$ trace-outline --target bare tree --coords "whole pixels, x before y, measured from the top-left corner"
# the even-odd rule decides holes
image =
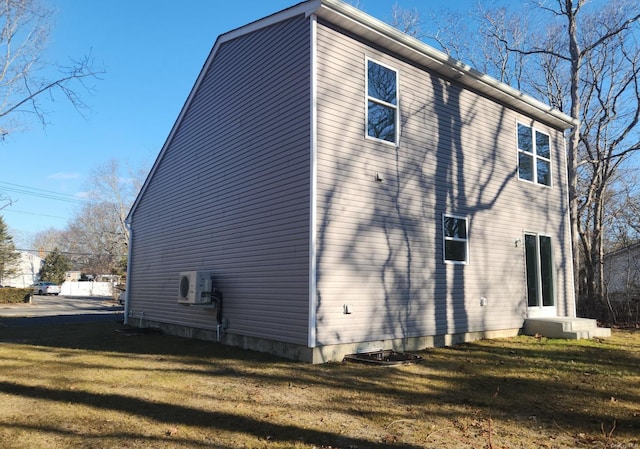
[[[578,123],[569,134],[568,175],[575,287],[583,286],[578,295],[588,305],[602,299],[602,273],[607,199],[610,195],[609,187],[626,158],[640,147],[637,129],[640,108],[639,61],[640,48],[636,39],[640,15],[636,1],[611,0],[599,9],[586,8],[587,0],[551,0],[532,2],[526,14],[510,12],[503,8],[485,10],[480,6],[474,17],[479,18],[478,32],[465,47],[446,39],[446,32],[432,33],[437,43],[457,51],[474,48],[470,55],[458,54],[459,59],[471,61],[478,69],[531,94],[572,116]]]
[[[67,250],[63,244],[65,237],[65,231],[60,230],[53,228],[47,229],[37,233],[32,237],[28,246],[24,249],[29,249],[35,252],[38,256],[43,257],[49,252],[53,251],[54,248],[58,248],[63,251]]]
[[[396,2],[392,7],[392,14],[390,24],[404,33],[419,39],[423,38],[423,29],[421,17],[419,10],[417,8],[407,9],[401,8]]]
[[[123,261],[126,257],[129,240],[129,232],[125,220],[148,172],[145,167],[134,170],[123,166],[117,160],[113,159],[94,168],[87,182],[90,202],[81,208],[68,226],[65,234],[67,238],[62,247],[71,255],[75,265],[81,267],[84,272],[96,275],[101,274],[116,274],[125,265]]]
[[[98,166],[93,170],[88,182],[88,186],[91,199],[95,202],[99,204],[109,205],[112,210],[113,216],[117,218],[119,233],[125,246],[129,243],[129,231],[125,223],[129,210],[139,191],[149,170],[143,167],[136,170],[127,167],[123,167],[117,160],[113,159],[106,163]]]
[[[66,252],[74,263],[78,267],[85,273],[94,275],[109,274],[116,274],[123,258],[127,255],[127,243],[123,238],[118,215],[112,204],[105,202],[100,203],[90,203],[84,206],[68,225],[64,246]]]
[[[57,91],[68,99],[77,110],[82,113],[86,106],[78,92],[77,87],[90,88],[85,82],[89,79],[98,77],[101,72],[93,68],[93,61],[89,55],[77,60],[71,60],[69,65],[65,66],[48,63],[44,57],[51,28],[50,19],[52,11],[37,0],[0,0],[0,136],[4,136],[18,128],[18,115],[33,115],[42,125],[46,125],[46,112],[41,103],[47,93],[51,99]]]
[[[607,211],[604,226],[609,230],[604,235],[605,254],[627,247],[640,241],[640,193],[638,189],[638,167],[632,167],[628,168],[624,167],[618,170],[617,176],[611,183],[608,190],[608,197],[606,201]]]
[[[585,69],[582,78],[581,101],[582,107],[580,144],[579,153],[580,161],[577,168],[577,175],[581,193],[577,203],[579,219],[577,223],[584,263],[586,295],[590,300],[603,300],[604,272],[603,265],[604,261],[606,210],[610,197],[610,186],[615,179],[619,168],[630,154],[640,148],[640,136],[635,129],[640,118],[640,91],[639,87],[640,63],[637,44],[628,33],[619,33],[594,48],[584,62]],[[620,11],[610,11],[610,16]],[[592,26],[603,26],[596,22]]]
[[[97,79],[103,71],[95,69],[91,55],[75,60],[71,60],[67,66],[48,63],[44,58],[51,29],[52,10],[38,0],[0,0],[0,139],[21,128],[22,119],[29,117],[34,118],[44,127],[47,123],[46,118],[47,112],[43,107],[43,98],[54,99],[57,92],[62,94],[82,115],[88,108],[82,100],[78,89],[91,90],[90,86],[85,83],[90,79]],[[13,200],[5,195],[0,195],[0,210],[12,204]]]
[[[113,159],[95,167],[88,178],[86,187],[89,193],[87,203],[82,206],[68,223],[65,230],[50,229],[37,234],[33,240],[31,247],[37,250],[41,247],[46,254],[56,248],[72,262],[74,269],[79,270],[86,274],[122,274],[126,266],[129,232],[125,224],[126,217],[149,171],[145,166],[135,169],[124,167],[117,160]]]
[[[10,206],[15,202],[10,197],[4,194],[0,194],[0,210],[4,209],[6,207]]]

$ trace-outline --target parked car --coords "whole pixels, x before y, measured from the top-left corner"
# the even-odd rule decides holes
[[[48,295],[50,294],[57,295],[61,292],[60,286],[53,283],[49,282],[40,281],[33,285],[33,290],[34,294],[41,295]]]

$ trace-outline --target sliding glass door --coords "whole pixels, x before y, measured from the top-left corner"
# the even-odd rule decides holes
[[[552,258],[552,246],[550,237],[536,234],[525,234],[526,277],[527,279],[527,296],[529,308],[551,308],[555,306],[554,293],[553,261]]]

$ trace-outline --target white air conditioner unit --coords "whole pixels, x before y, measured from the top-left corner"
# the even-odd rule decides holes
[[[211,276],[210,272],[192,271],[181,272],[179,276],[179,291],[178,302],[185,304],[206,304],[211,303]]]

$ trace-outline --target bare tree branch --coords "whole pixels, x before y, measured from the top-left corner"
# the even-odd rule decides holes
[[[0,135],[7,135],[15,125],[7,121],[21,114],[33,114],[42,125],[46,125],[45,112],[42,108],[42,99],[47,92],[52,99],[55,91],[60,92],[74,107],[80,113],[87,108],[77,89],[79,87],[91,91],[85,81],[90,78],[98,79],[103,70],[94,68],[94,62],[89,54],[79,60],[72,60],[70,65],[66,67],[44,62],[44,56],[51,27],[50,20],[52,12],[37,0],[0,0],[0,116],[4,123],[0,125]],[[47,75],[55,70],[59,75]]]

